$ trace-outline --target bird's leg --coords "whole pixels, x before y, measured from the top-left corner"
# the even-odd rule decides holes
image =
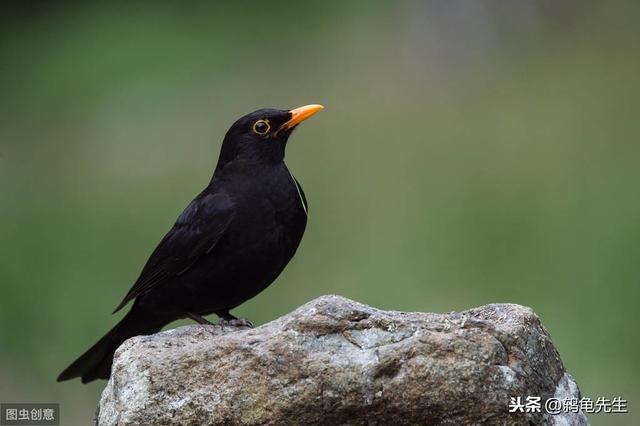
[[[218,311],[215,312],[220,318],[219,324],[224,327],[226,325],[234,326],[238,327],[239,326],[243,326],[253,328],[253,324],[247,319],[243,318],[238,318],[230,314],[228,310]]]
[[[185,316],[195,321],[200,324],[205,325],[217,325],[204,318],[204,317],[197,314],[187,312]]]

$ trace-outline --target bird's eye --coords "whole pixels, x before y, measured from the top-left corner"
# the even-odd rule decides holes
[[[259,120],[253,124],[253,131],[257,134],[264,136],[268,133],[270,129],[270,125],[268,121],[266,120]]]

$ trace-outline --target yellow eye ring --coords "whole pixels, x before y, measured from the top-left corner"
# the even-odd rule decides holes
[[[259,135],[263,136],[267,134],[270,130],[270,125],[268,121],[269,120],[259,120],[254,123],[253,128],[253,132]]]

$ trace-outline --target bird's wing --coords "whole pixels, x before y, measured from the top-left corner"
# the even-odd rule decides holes
[[[158,245],[146,263],[139,277],[122,301],[115,309],[114,314],[131,300],[172,278],[182,275],[196,264],[201,257],[213,249],[232,221],[235,214],[234,203],[224,191],[211,192],[205,190],[191,202],[179,217],[175,224]]]

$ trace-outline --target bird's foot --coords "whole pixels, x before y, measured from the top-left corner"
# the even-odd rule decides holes
[[[252,328],[254,327],[252,323],[248,319],[244,318],[237,318],[227,319],[221,318],[219,322],[220,326],[224,328],[225,326],[240,327],[245,327]]]

